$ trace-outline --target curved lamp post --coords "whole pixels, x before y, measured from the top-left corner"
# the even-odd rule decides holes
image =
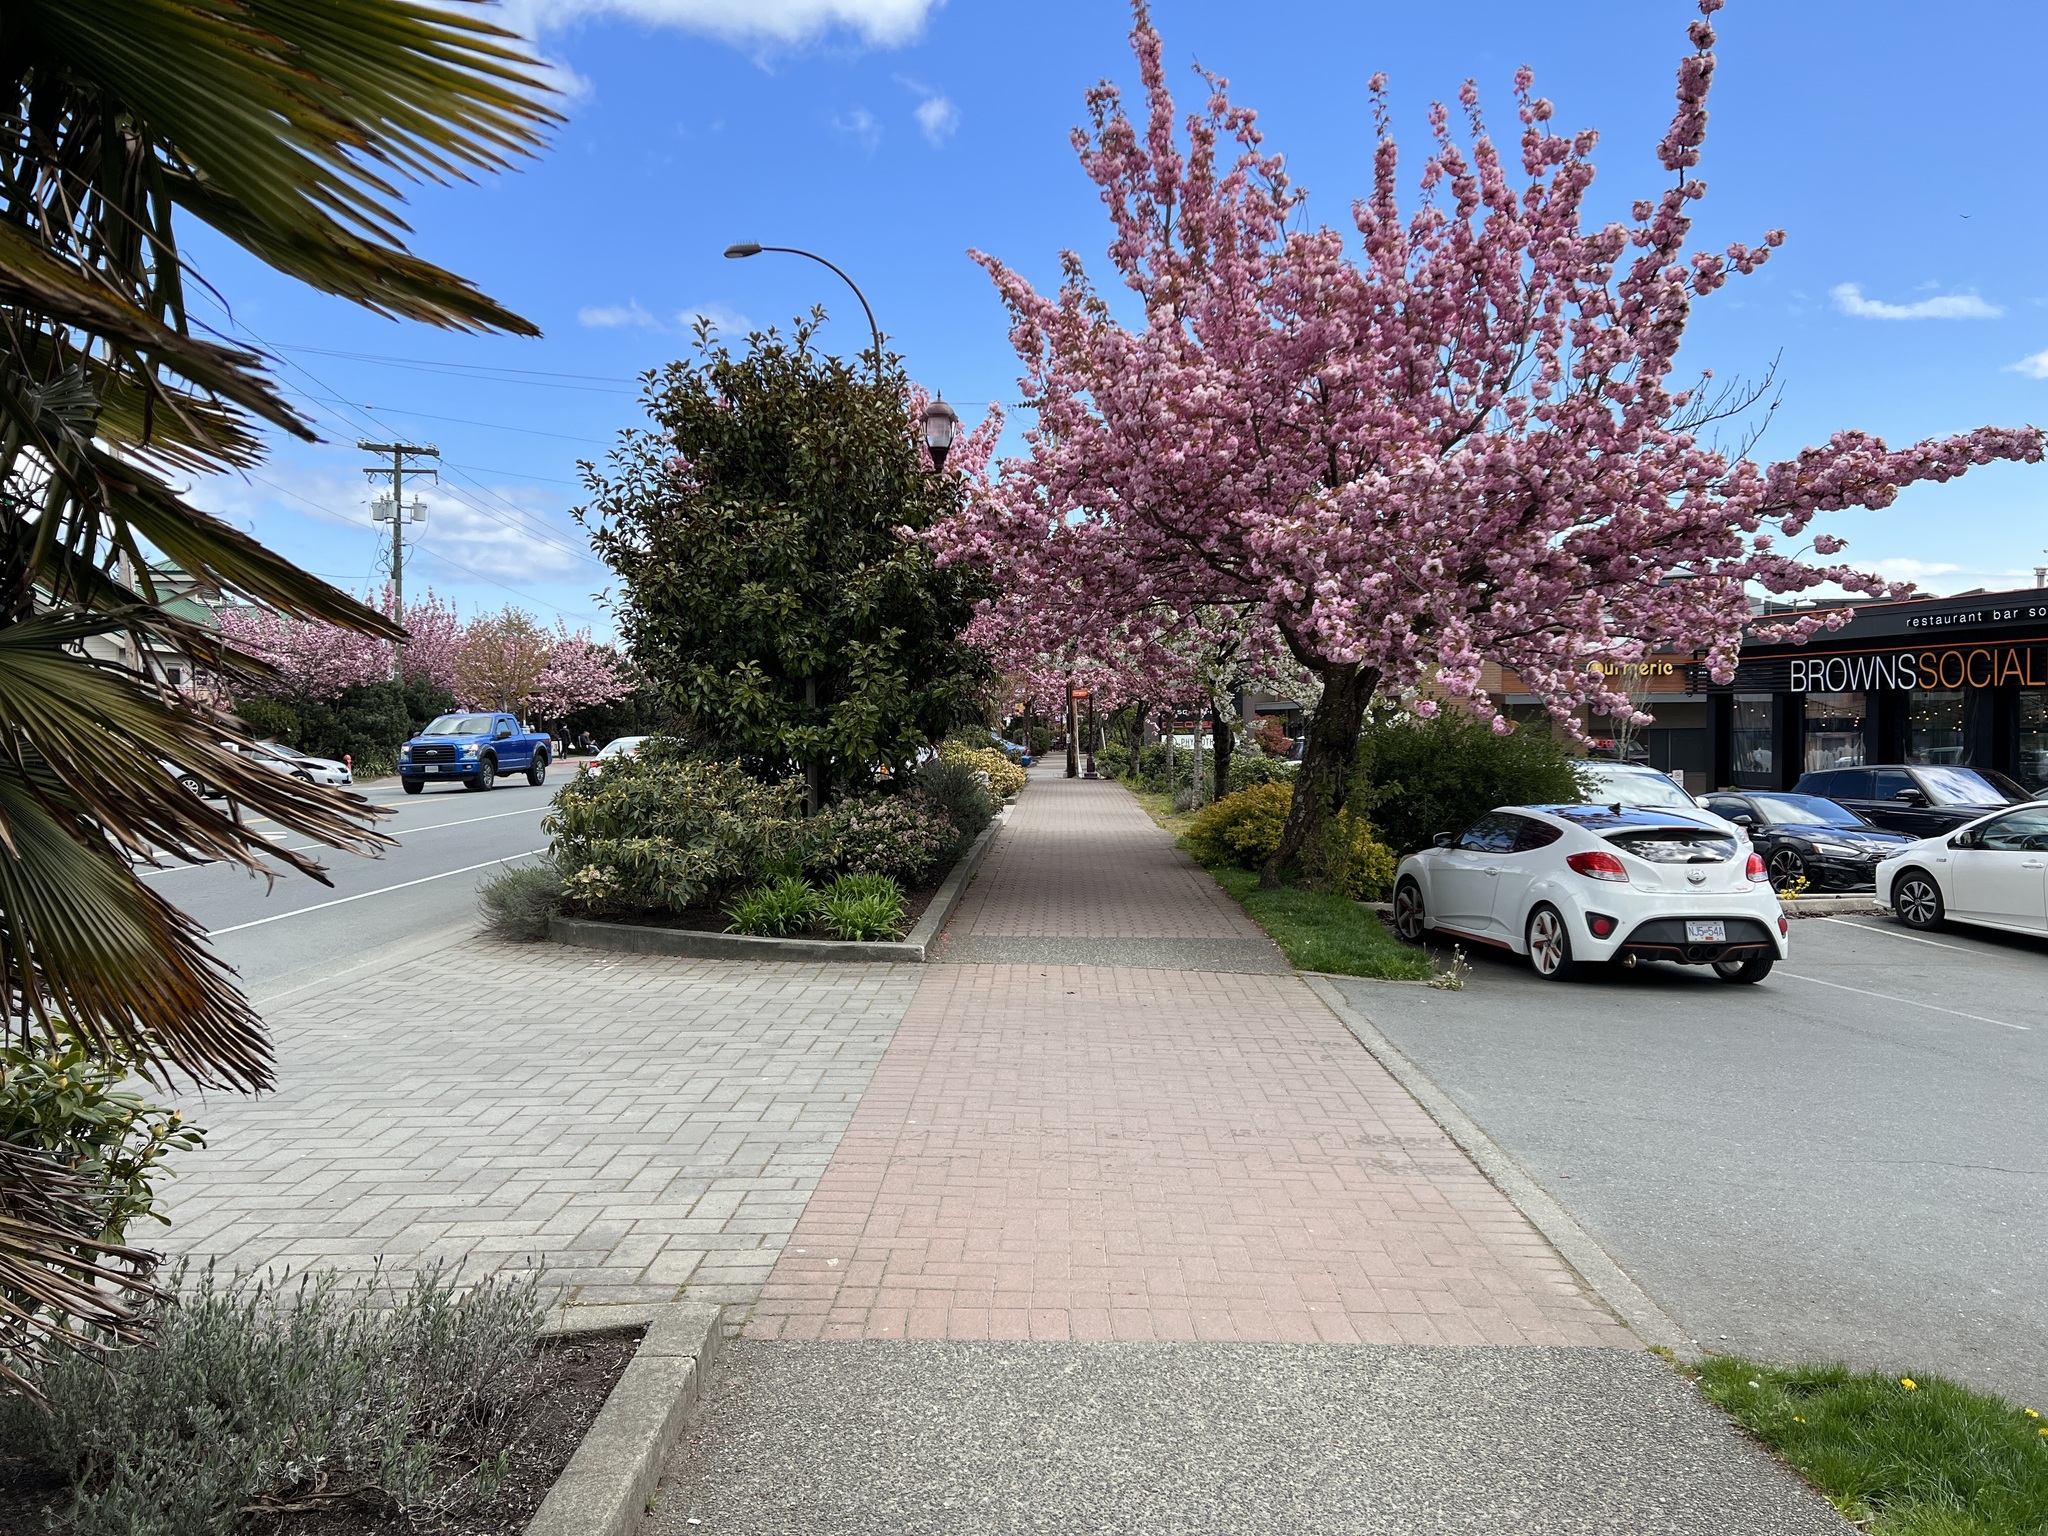
[[[837,265],[818,254],[797,248],[765,246],[757,242],[740,242],[729,245],[724,252],[727,259],[741,259],[753,257],[765,251],[803,256],[825,266],[845,281],[862,305],[870,324],[873,337],[875,368],[878,383],[882,377],[883,357],[882,335],[867,300],[853,280]]]

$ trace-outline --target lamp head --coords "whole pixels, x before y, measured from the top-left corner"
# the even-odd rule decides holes
[[[750,241],[731,244],[724,251],[724,256],[729,259],[738,259],[750,257],[760,254],[763,248],[759,243]]]
[[[942,469],[946,457],[955,439],[960,422],[957,412],[940,397],[934,399],[924,410],[921,421],[922,433],[936,469]]]

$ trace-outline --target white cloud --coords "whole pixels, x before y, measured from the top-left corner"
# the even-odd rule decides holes
[[[719,332],[729,337],[747,335],[753,328],[753,322],[747,316],[724,305],[711,303],[683,308],[676,312],[675,322],[686,330],[692,329],[699,318],[706,320]]]
[[[2035,379],[2048,379],[2048,350],[2043,350],[2009,366],[2007,371],[2018,372]]]
[[[540,499],[517,488],[494,488],[489,495],[470,486],[460,486],[463,499],[431,485],[419,493],[428,506],[426,523],[408,528],[409,541],[416,537],[419,550],[427,555],[441,554],[477,575],[514,581],[558,579],[590,571],[590,566],[570,551],[587,543],[581,531],[563,529],[531,502]],[[450,573],[457,581],[465,578],[458,568]]]
[[[856,107],[851,112],[833,117],[830,122],[835,131],[857,140],[865,148],[871,150],[875,148],[882,135],[881,125],[873,113],[864,107]]]
[[[2004,311],[1972,293],[1939,295],[1905,304],[1897,304],[1866,298],[1857,283],[1843,283],[1833,288],[1830,295],[1843,313],[1859,318],[1889,320],[1947,319],[1986,319],[1999,317]]]
[[[587,18],[611,16],[708,35],[736,45],[801,44],[839,31],[850,32],[870,46],[897,47],[917,39],[928,17],[944,0],[507,0],[503,21],[525,36],[560,29]]]
[[[578,310],[578,323],[591,328],[612,328],[627,327],[652,328],[658,324],[654,316],[640,305],[636,299],[623,306],[585,306]]]
[[[957,107],[944,95],[933,95],[924,100],[915,110],[915,116],[926,138],[935,146],[941,145],[958,128],[959,114]]]

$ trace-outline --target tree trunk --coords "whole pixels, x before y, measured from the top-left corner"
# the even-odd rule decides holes
[[[816,816],[822,808],[825,797],[825,763],[822,758],[812,757],[805,762],[806,800],[807,815]],[[817,706],[817,685],[815,677],[807,677],[805,681],[805,699],[807,710],[814,713]]]
[[[1321,838],[1327,820],[1343,807],[1366,708],[1376,689],[1379,673],[1352,663],[1318,666],[1323,695],[1310,720],[1301,767],[1296,775],[1292,803],[1279,847],[1261,868],[1260,885],[1268,889],[1280,886],[1282,871],[1303,849]]]
[[[1078,748],[1078,711],[1073,686],[1070,681],[1067,691],[1066,720],[1066,778],[1078,779],[1080,775]]]
[[[1234,742],[1234,735],[1219,707],[1213,711],[1214,725],[1213,748],[1213,799],[1222,799],[1230,793],[1230,771]]]

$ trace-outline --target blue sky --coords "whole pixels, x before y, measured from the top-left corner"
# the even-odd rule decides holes
[[[569,86],[565,122],[542,155],[511,176],[413,194],[414,247],[539,323],[545,339],[464,338],[382,320],[283,282],[216,240],[191,243],[202,269],[230,299],[238,331],[277,348],[326,445],[283,444],[253,477],[202,483],[194,495],[328,578],[360,590],[381,577],[357,437],[436,443],[448,468],[408,562],[408,588],[428,583],[469,612],[513,603],[606,633],[605,578],[567,512],[580,499],[576,468],[637,419],[635,375],[688,349],[687,317],[703,311],[736,336],[824,302],[828,344],[851,353],[866,344],[858,307],[828,271],[791,257],[722,260],[724,245],[743,238],[820,250],[854,274],[913,374],[961,404],[1014,398],[1017,368],[990,285],[964,252],[988,248],[1049,285],[1062,246],[1100,266],[1108,225],[1068,146],[1086,88],[1105,73],[1129,84],[1128,11],[1112,0],[517,0],[499,14],[532,33]],[[1696,314],[1684,361],[1728,379],[1777,367],[1784,401],[1758,452],[1778,457],[1847,426],[1900,441],[1982,425],[2048,421],[2048,199],[2040,195],[2038,61],[2048,54],[2048,8],[2033,0],[1953,0],[1936,12],[1891,0],[1735,0],[1722,12],[1700,238],[1714,247],[1782,225],[1790,239],[1764,270],[1713,295]],[[1602,214],[1662,185],[1654,159],[1692,6],[1678,0],[1468,1],[1454,10],[1368,0],[1156,0],[1169,61],[1193,101],[1195,61],[1227,75],[1311,195],[1310,217],[1339,226],[1370,173],[1366,78],[1387,71],[1404,143],[1422,143],[1426,107],[1472,76],[1505,133],[1513,68],[1530,62],[1562,128],[1599,128]],[[2027,584],[2048,543],[2048,467],[1991,466],[1949,486],[1916,488],[1889,510],[1834,515],[1852,560],[1939,591]]]

